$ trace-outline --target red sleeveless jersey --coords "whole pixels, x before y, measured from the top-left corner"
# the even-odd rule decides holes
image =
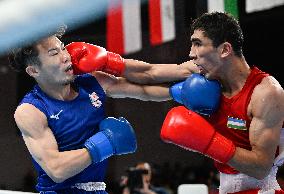
[[[241,91],[237,94],[231,98],[227,98],[222,94],[220,105],[218,111],[206,119],[214,126],[214,127],[219,133],[231,140],[238,147],[245,148],[243,149],[251,150],[251,146],[249,140],[249,128],[251,121],[247,115],[247,110],[249,102],[250,102],[252,93],[255,87],[261,82],[264,77],[269,76],[269,74],[263,72],[256,67],[253,67],[250,74],[247,79]],[[235,174],[239,172],[226,164],[220,163],[215,160],[215,165],[217,169],[221,172],[229,174]]]

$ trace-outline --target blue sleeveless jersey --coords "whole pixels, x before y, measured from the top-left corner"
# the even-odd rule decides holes
[[[74,85],[78,90],[79,95],[74,99],[70,101],[64,101],[55,99],[50,97],[42,91],[38,85],[35,86],[33,90],[26,94],[20,103],[28,103],[33,105],[45,114],[48,120],[48,124],[54,135],[58,143],[59,151],[65,151],[83,148],[85,141],[97,132],[99,123],[105,118],[104,104],[106,95],[96,79],[92,75],[86,74],[75,78]],[[38,174],[36,189],[39,191],[59,190],[72,187],[75,183],[96,182],[103,182],[106,170],[106,159],[102,162],[90,165],[80,173],[68,179],[61,183],[54,183],[34,159],[33,162]]]

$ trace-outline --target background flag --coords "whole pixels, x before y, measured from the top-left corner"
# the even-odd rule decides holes
[[[168,41],[175,39],[176,34],[175,29],[175,18],[174,5],[174,1],[172,0],[149,0],[149,17],[150,39],[150,43],[153,45],[157,45],[162,43]]]
[[[141,5],[140,0],[120,0],[118,1],[109,1],[109,4],[107,14],[107,31],[106,44],[107,50],[120,54],[127,54],[135,52],[141,50],[142,46],[141,17]]]
[[[208,0],[207,6],[208,12],[217,11],[223,12],[227,12],[231,14],[236,18],[238,18],[238,4],[237,0]]]
[[[284,0],[246,0],[246,12],[249,13],[259,11],[270,9],[274,7],[275,7],[279,6],[284,5]]]

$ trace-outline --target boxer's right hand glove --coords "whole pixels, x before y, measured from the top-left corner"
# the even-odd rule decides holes
[[[178,106],[180,107],[175,107],[169,111],[163,123],[160,136],[163,141],[177,145],[183,148],[199,152],[216,160],[223,163],[227,163],[233,156],[235,152],[236,148],[232,141],[223,136],[215,130],[211,124],[206,121],[203,117],[192,111],[187,109],[182,106]]]
[[[87,43],[83,42],[73,42],[67,45],[66,44],[66,48],[70,55],[71,55],[71,59],[73,64],[74,73],[77,74],[89,73],[95,71],[102,71],[118,76],[122,75],[124,71],[125,67],[124,61],[122,57],[118,54],[106,51],[106,49],[102,47]]]
[[[121,117],[118,119],[112,117],[108,117],[101,122],[99,126],[99,132],[94,135],[87,140],[84,145],[88,150],[91,156],[93,163],[100,162],[109,157],[113,155],[119,155],[131,153],[135,152],[137,148],[136,137],[133,129],[129,122],[125,119]]]
[[[197,74],[196,73],[189,76],[185,81],[177,83],[170,87],[170,94],[175,101],[180,103],[187,107],[187,108],[204,115],[210,115],[218,109],[220,101],[221,93],[221,86],[218,81],[214,80],[210,80],[206,79],[203,75]]]

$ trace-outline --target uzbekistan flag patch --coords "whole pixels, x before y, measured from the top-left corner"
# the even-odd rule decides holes
[[[247,130],[246,125],[246,121],[244,120],[231,117],[228,117],[227,123],[227,127],[230,128],[240,130]]]

